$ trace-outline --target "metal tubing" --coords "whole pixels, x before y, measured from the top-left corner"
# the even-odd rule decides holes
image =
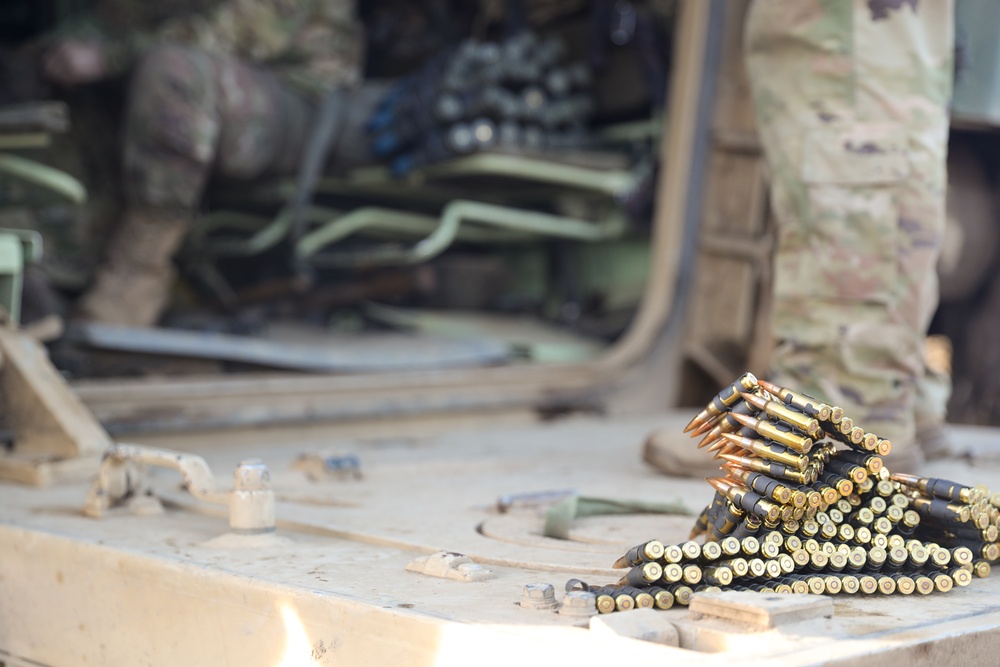
[[[619,237],[625,229],[624,219],[617,215],[602,223],[593,223],[577,219],[473,201],[455,200],[446,206],[437,225],[428,236],[408,249],[388,248],[377,248],[359,252],[347,252],[316,256],[321,248],[363,229],[379,226],[384,228],[385,220],[404,225],[426,224],[428,217],[368,207],[358,209],[304,236],[296,246],[296,256],[317,266],[340,266],[400,264],[414,264],[427,261],[442,253],[458,238],[463,222],[486,224],[512,231],[550,237],[589,242],[603,241]]]

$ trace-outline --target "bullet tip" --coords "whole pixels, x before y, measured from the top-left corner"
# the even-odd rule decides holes
[[[715,427],[718,422],[718,418],[717,420],[702,421],[692,433],[690,437],[697,437],[706,433],[710,431]]]
[[[727,443],[727,441],[723,439],[718,439],[711,443],[707,448],[707,452],[714,452],[719,450],[723,448]]]
[[[732,417],[745,426],[752,426],[757,420],[747,416],[736,413],[730,413]]]
[[[758,385],[770,393],[776,395],[780,393],[781,388],[774,384],[768,381],[764,380],[758,378]]]

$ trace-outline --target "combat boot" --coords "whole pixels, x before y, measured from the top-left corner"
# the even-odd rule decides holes
[[[918,378],[915,414],[916,440],[925,457],[929,461],[951,457],[958,454],[945,430],[947,405],[951,392],[950,370],[946,367],[936,370],[928,367],[922,377]],[[939,360],[938,365],[945,366]]]
[[[720,461],[713,459],[713,455],[705,450],[697,447],[697,440],[693,440],[683,429],[684,425],[690,416],[684,413],[681,418],[668,420],[673,422],[650,433],[643,444],[642,458],[645,463],[662,473],[678,477],[705,477],[718,474]]]
[[[182,242],[190,223],[191,215],[183,212],[132,208],[125,212],[121,225],[108,250],[104,264],[99,267],[94,283],[82,297],[77,309],[76,319],[131,326],[154,326],[168,304],[169,295],[175,274],[172,264],[172,256]]]

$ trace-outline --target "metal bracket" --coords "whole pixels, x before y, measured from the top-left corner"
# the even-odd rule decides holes
[[[246,534],[268,533],[275,529],[275,497],[270,485],[270,475],[266,466],[258,459],[243,460],[235,469],[233,490],[225,491],[216,489],[214,475],[203,457],[177,451],[129,444],[117,444],[108,449],[102,459],[98,476],[88,493],[83,510],[86,515],[96,518],[103,517],[112,509],[126,504],[135,498],[149,496],[151,489],[145,470],[146,466],[164,467],[181,472],[184,487],[195,499],[214,504],[228,505],[230,530],[235,533]]]
[[[470,558],[462,554],[450,552],[438,552],[432,555],[420,557],[408,563],[406,567],[407,571],[465,582],[474,582],[490,580],[496,577],[493,572],[477,564]]]
[[[8,418],[15,435],[14,450],[8,454],[0,454],[0,479],[36,485],[83,479],[95,473],[101,452],[113,445],[110,437],[51,364],[43,348],[28,335],[7,326],[0,326],[0,384],[6,398]]]

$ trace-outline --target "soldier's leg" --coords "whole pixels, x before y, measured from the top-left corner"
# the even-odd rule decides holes
[[[187,231],[210,175],[216,174],[236,178],[252,178],[268,173],[291,173],[303,143],[310,111],[307,103],[282,88],[271,75],[235,60],[213,57],[193,49],[169,46],[154,48],[137,67],[130,91],[125,132],[124,173],[127,208],[94,284],[80,302],[80,317],[111,323],[152,326],[165,308],[173,275],[171,259]]]
[[[920,461],[914,441],[914,408],[918,380],[923,374],[922,340],[937,300],[934,270],[944,218],[944,158],[950,77],[951,3],[927,3],[895,9],[864,1],[802,4],[793,0],[757,0],[752,6],[746,33],[747,55],[760,131],[772,172],[772,199],[780,231],[775,261],[775,334],[779,341],[774,360],[774,379],[843,406],[862,426],[894,441],[897,459],[907,456],[907,467]]]

